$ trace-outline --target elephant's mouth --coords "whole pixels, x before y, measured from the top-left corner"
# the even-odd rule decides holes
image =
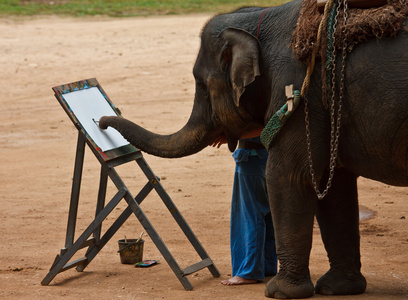
[[[238,143],[238,139],[232,139],[228,138],[228,147],[231,152],[234,152],[236,148]]]
[[[238,143],[239,137],[235,137],[237,136],[234,134],[228,133],[230,132],[225,132],[225,135],[227,138],[228,147],[231,152],[234,152],[236,148]]]
[[[228,149],[232,152],[234,152],[237,146],[238,142],[239,139],[237,138],[233,135],[229,134],[224,131],[224,132],[219,135],[215,135],[217,136],[209,145],[220,147],[220,145],[225,143],[225,141],[228,145]]]

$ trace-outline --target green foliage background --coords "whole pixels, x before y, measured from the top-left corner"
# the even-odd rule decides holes
[[[204,13],[227,12],[245,6],[260,6],[265,7],[274,6],[289,2],[289,0],[210,0],[203,1],[197,0],[98,0],[1,0],[0,3],[0,15],[5,16],[9,15],[20,16],[46,15],[83,16],[89,16],[102,15],[114,17],[142,16],[153,15],[187,14],[192,13]]]

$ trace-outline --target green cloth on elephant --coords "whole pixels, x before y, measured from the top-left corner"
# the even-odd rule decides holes
[[[291,110],[289,110],[288,102],[285,103],[271,118],[266,125],[262,132],[261,131],[260,139],[265,148],[269,149],[271,144],[286,122],[292,115],[298,106],[300,102],[300,91],[295,89],[293,97],[293,106]]]
[[[236,149],[233,154],[236,164],[232,198],[230,240],[231,238],[232,275],[248,279],[263,279],[267,276],[271,276],[277,274],[277,259],[274,233],[268,197],[266,190],[265,173],[265,169],[268,153],[266,149]],[[248,140],[255,142],[260,143],[260,137]]]

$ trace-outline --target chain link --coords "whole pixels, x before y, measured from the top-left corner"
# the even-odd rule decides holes
[[[342,106],[344,95],[345,73],[347,50],[347,33],[346,29],[348,5],[347,0],[339,0],[336,10],[335,22],[333,29],[333,51],[332,74],[332,95],[330,111],[331,127],[330,153],[329,176],[324,192],[320,192],[315,176],[313,165],[311,146],[309,114],[308,101],[306,97],[304,98],[305,104],[304,112],[305,110],[306,138],[309,164],[313,187],[319,200],[322,200],[327,194],[331,186],[334,175],[338,153],[342,111]],[[340,80],[339,97],[337,108],[337,120],[336,117],[336,104],[335,100],[336,78],[336,55],[335,34],[340,13],[340,9],[343,2],[343,10],[344,18],[343,29],[344,38],[342,52],[342,59]]]

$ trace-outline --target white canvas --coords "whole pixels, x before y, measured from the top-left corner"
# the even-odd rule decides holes
[[[121,147],[129,144],[129,142],[116,130],[110,127],[105,130],[100,129],[98,125],[99,119],[103,116],[116,116],[116,114],[103,95],[97,87],[90,87],[92,88],[75,91],[62,95],[65,100],[76,117],[90,137],[103,152]]]

